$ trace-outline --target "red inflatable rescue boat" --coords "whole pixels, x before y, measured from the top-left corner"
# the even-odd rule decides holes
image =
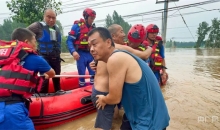
[[[62,93],[54,93],[54,89],[52,81],[52,79],[50,79],[49,92],[51,93],[44,94],[40,93],[39,95],[36,94],[31,97],[32,101],[33,101],[30,105],[30,115],[29,115],[32,120],[34,124],[36,129],[43,129],[53,127],[64,123],[73,120],[80,118],[89,114],[95,112],[95,108],[92,103],[91,100],[92,85],[89,85],[85,87],[79,88],[78,82],[78,78],[65,77],[61,77],[61,88],[66,91]],[[69,73],[63,73],[60,75],[78,75],[78,72],[71,72]]]

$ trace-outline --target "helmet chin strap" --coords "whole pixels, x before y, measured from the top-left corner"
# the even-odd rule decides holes
[[[85,16],[84,18],[87,25],[92,26],[90,25],[89,25],[88,21],[88,17],[86,18]]]
[[[152,44],[153,45],[155,41],[150,39],[147,34],[147,38]]]

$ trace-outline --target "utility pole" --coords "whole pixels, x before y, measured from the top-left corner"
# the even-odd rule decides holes
[[[162,33],[163,33],[163,40],[165,46],[166,43],[166,35],[167,27],[167,23],[168,9],[168,0],[165,0],[164,5],[164,23],[163,27],[164,29]]]
[[[163,31],[164,33],[164,12],[162,12],[162,17],[161,30],[161,34],[162,38],[164,38],[163,33],[164,35]]]
[[[180,0],[156,0],[156,4],[160,3],[164,3],[164,12],[162,14],[162,36],[164,44],[166,43],[166,39],[167,25],[168,10],[168,3],[171,2],[175,2]]]
[[[174,48],[174,39],[176,38],[173,37],[171,38],[172,40],[171,48]]]

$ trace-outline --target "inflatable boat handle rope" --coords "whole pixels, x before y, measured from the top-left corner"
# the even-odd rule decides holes
[[[73,77],[78,78],[83,77],[87,78],[94,77],[94,75],[56,75],[52,78],[68,77]],[[45,76],[43,75],[37,75],[40,76]]]

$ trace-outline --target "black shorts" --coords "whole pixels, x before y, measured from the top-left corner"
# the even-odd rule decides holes
[[[103,110],[101,109],[97,109],[97,114],[95,124],[95,128],[100,128],[106,130],[110,130],[112,126],[112,122],[114,113],[114,109],[115,105],[106,105]],[[109,94],[105,92],[100,92],[96,90],[95,89],[93,86],[92,93],[92,101],[95,107],[96,107],[96,102],[97,100],[96,95],[105,95]]]
[[[130,123],[127,118],[125,114],[124,114],[122,119],[122,123],[120,129],[121,130],[132,130],[131,125],[130,127]]]

